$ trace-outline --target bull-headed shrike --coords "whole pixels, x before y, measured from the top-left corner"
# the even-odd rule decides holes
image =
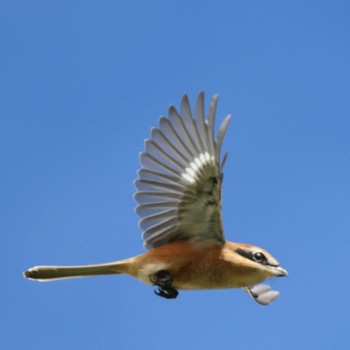
[[[214,125],[218,96],[213,97],[206,118],[204,110],[204,93],[200,92],[192,115],[187,95],[182,98],[180,113],[171,105],[167,117],[161,116],[158,128],[151,129],[151,137],[145,141],[145,150],[140,155],[141,166],[135,185],[137,189],[135,196],[137,203],[136,212],[141,218],[140,224],[144,245],[148,252],[134,257],[109,263],[80,266],[39,266],[31,268],[24,273],[25,277],[35,280],[44,281],[66,278],[114,274],[128,274],[149,285],[155,286],[155,294],[167,298],[176,298],[179,290],[194,290],[236,288],[242,288],[254,299],[261,304],[268,305],[280,294],[261,282],[268,278],[276,276],[288,276],[287,272],[272,255],[262,248],[247,244],[236,243],[225,240],[221,215],[221,192],[223,176],[222,170],[226,159],[226,154],[220,159],[221,146],[231,117],[226,117],[220,126],[216,139],[214,133]]]

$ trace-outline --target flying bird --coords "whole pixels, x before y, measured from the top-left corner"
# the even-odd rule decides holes
[[[237,288],[243,288],[255,301],[266,306],[278,297],[279,292],[272,290],[270,286],[259,283],[271,277],[288,276],[287,272],[271,254],[258,246],[231,242],[225,239],[222,221],[221,196],[223,169],[227,154],[220,158],[223,140],[230,121],[230,114],[223,121],[216,136],[214,132],[215,117],[218,99],[217,94],[213,97],[206,117],[204,106],[204,92],[198,95],[194,111],[192,113],[187,95],[183,96],[179,112],[174,106],[170,106],[167,117],[160,117],[158,128],[152,128],[150,138],[145,141],[144,150],[140,155],[141,167],[138,172],[138,178],[135,182],[136,189],[135,198],[138,204],[136,211],[141,218],[139,225],[143,231],[142,238],[147,252],[137,256],[108,263],[79,266],[36,266],[24,272],[24,276],[32,280],[45,281],[76,277],[116,274],[128,274],[155,288],[155,294],[170,299],[176,298],[180,290],[195,290]]]

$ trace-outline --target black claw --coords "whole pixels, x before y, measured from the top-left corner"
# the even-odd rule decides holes
[[[156,290],[154,290],[155,294],[159,296],[163,297],[167,299],[174,299],[178,296],[179,292],[176,289],[172,288],[163,288],[158,286]]]

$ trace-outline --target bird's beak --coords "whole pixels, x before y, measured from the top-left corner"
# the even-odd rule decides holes
[[[287,270],[284,269],[280,266],[276,266],[278,267],[273,267],[273,272],[276,277],[283,277],[288,276],[288,274]]]

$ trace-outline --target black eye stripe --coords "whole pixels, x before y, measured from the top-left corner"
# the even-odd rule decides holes
[[[244,257],[255,262],[257,262],[264,265],[269,265],[266,257],[263,253],[259,252],[254,252],[256,253],[239,248],[236,250],[236,254],[237,253],[243,257]]]
[[[240,248],[239,247],[236,251],[236,253],[237,253],[243,257],[247,258],[251,260],[253,260],[252,253],[248,251],[244,250]]]

